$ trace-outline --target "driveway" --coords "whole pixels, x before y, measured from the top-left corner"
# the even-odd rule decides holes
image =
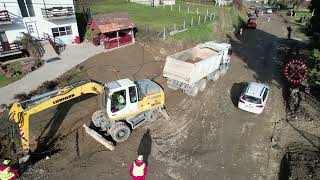
[[[23,78],[8,85],[4,87],[0,88],[0,104],[6,104],[8,105],[14,101],[14,95],[21,93],[28,93],[33,90],[34,90],[46,81],[50,81],[57,78],[75,66],[86,60],[88,58],[96,54],[105,51],[102,48],[96,47],[89,43],[84,43],[79,45],[70,45],[64,50],[60,56],[56,56],[53,52],[53,48],[48,47],[44,49],[47,51],[44,58],[45,60],[49,59],[42,67],[28,74]]]

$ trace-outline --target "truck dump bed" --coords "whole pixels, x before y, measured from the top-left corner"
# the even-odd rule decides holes
[[[167,57],[163,72],[164,77],[179,81],[190,85],[196,82],[209,74],[219,68],[220,63],[222,54],[221,51],[209,47],[203,46],[197,46]]]

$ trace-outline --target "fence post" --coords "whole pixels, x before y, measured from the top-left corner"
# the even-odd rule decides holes
[[[207,8],[207,14],[206,16],[210,15],[208,13],[209,13]]]
[[[171,12],[172,10],[172,4],[171,6]]]
[[[207,16],[204,16],[204,23],[206,23]]]
[[[163,35],[163,40],[167,39],[166,38],[166,30],[164,26]]]
[[[186,23],[184,19],[183,29],[185,29]]]
[[[198,7],[197,9],[197,16],[199,14]]]
[[[191,26],[193,26],[193,18],[192,16],[191,22]]]
[[[180,3],[179,5],[179,13],[180,11]]]
[[[201,17],[199,15],[198,22],[198,26],[200,23]]]
[[[188,8],[188,15],[190,11],[189,5]]]

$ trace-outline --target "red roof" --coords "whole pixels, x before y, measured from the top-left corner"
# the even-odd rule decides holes
[[[134,23],[130,20],[127,13],[117,12],[119,13],[111,13],[94,15],[92,18],[92,25],[91,27],[97,26],[101,33],[111,32],[116,31],[127,29],[130,29],[136,27]]]

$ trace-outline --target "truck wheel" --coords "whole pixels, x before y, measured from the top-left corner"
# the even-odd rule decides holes
[[[189,94],[193,97],[197,96],[197,95],[199,91],[199,87],[198,86],[194,86],[191,91],[191,94]]]
[[[169,89],[176,90],[179,88],[170,84],[167,84],[167,86]]]
[[[224,65],[220,72],[221,72],[221,74],[222,76],[226,74],[228,69],[228,65]]]
[[[215,71],[217,72],[214,72],[212,80],[215,81],[217,81],[219,79],[220,75],[220,71]]]
[[[103,114],[101,110],[94,112],[92,116],[92,121],[93,123],[96,127],[100,127],[101,125],[101,120],[103,116]]]
[[[204,91],[206,87],[207,82],[208,81],[204,78],[200,80],[198,87],[199,87],[199,91]]]
[[[129,127],[123,122],[117,122],[110,128],[109,133],[113,139],[114,141],[118,142],[122,142],[126,140],[127,140],[130,135],[131,131]]]

